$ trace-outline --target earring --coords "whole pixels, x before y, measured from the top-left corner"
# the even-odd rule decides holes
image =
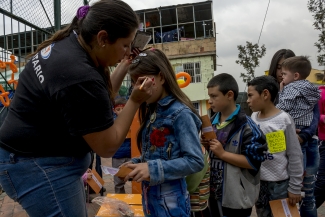
[[[105,47],[105,44],[103,44],[102,47]]]

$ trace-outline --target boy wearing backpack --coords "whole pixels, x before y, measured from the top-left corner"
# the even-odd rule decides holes
[[[201,142],[209,149],[210,157],[210,190],[209,207],[211,216],[217,217],[228,216],[245,217],[250,216],[253,206],[258,198],[260,185],[259,170],[261,163],[264,159],[264,153],[267,149],[266,142],[264,135],[254,122],[242,111],[239,105],[236,105],[236,99],[238,95],[238,86],[236,80],[229,74],[223,73],[213,77],[207,85],[209,97],[209,103],[213,111],[217,113],[211,118],[212,126],[216,132],[217,139],[209,140],[202,138]]]

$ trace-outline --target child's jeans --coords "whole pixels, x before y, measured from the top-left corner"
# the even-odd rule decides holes
[[[258,200],[255,205],[256,209],[257,216],[260,217],[273,217],[269,202],[271,200],[283,199],[288,197],[288,191],[289,179],[284,180],[275,182],[269,181],[260,181],[260,186],[261,186]]]
[[[316,177],[319,165],[319,161],[320,159],[318,145],[318,139],[312,138],[309,140],[301,143],[301,147],[303,155],[304,167],[304,175],[302,192],[305,192],[305,196],[302,200],[300,208],[300,213],[301,217],[317,217],[317,211],[315,201],[314,192]],[[301,126],[296,126],[297,129],[303,129],[307,127]]]
[[[190,201],[186,183],[184,178],[180,179],[171,181],[158,185],[153,186],[149,186],[147,181],[142,182],[142,198],[143,210],[146,217],[171,217],[175,216],[180,217],[190,217]]]
[[[305,196],[302,200],[300,208],[300,213],[301,217],[317,217],[317,211],[315,202],[314,191],[316,179],[316,177],[319,165],[320,155],[319,157],[318,140],[316,139],[312,139],[307,142],[307,144],[304,150],[305,151],[304,156],[304,160],[306,160],[306,166],[304,175],[302,192],[305,192]]]

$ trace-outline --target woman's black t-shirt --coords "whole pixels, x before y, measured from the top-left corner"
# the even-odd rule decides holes
[[[0,130],[0,147],[18,154],[33,156],[81,156],[90,151],[90,148],[82,137],[83,135],[104,130],[110,127],[114,122],[113,118],[112,107],[106,82],[103,75],[93,64],[89,56],[80,45],[77,40],[76,35],[72,33],[70,36],[43,49],[30,60],[20,75],[16,92],[10,106],[8,115],[3,124]]]

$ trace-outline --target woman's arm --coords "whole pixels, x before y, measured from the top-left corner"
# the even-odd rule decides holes
[[[128,71],[128,68],[131,62],[126,56],[117,66],[114,71],[110,76],[110,78],[112,85],[112,90],[114,94],[118,93],[118,92],[125,77]]]
[[[151,90],[152,82],[149,78],[143,88],[139,90],[140,85],[145,79],[145,77],[140,77],[135,85],[134,90],[131,96],[120,115],[117,118],[112,126],[106,129],[99,132],[90,133],[83,136],[85,140],[94,152],[95,152],[102,157],[112,157],[117,150],[123,142],[128,132],[132,122],[135,114],[142,102],[151,96]]]

